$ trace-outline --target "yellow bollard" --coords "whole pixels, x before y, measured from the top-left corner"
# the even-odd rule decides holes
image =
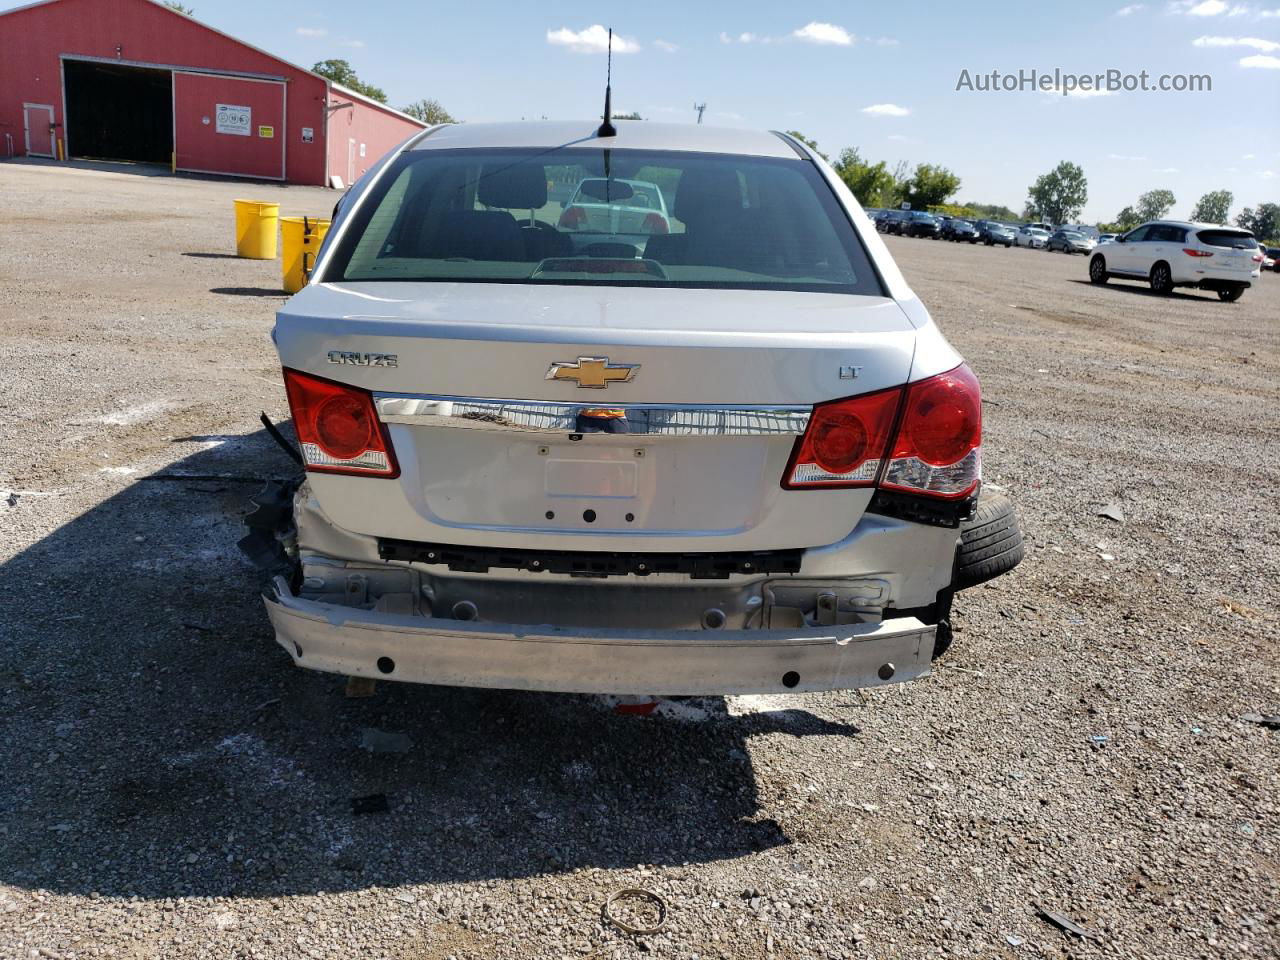
[[[275,259],[277,255],[277,237],[279,217],[279,204],[246,200],[235,200],[236,232],[236,249],[238,257],[265,260]]]
[[[280,220],[283,243],[282,260],[283,289],[288,293],[295,293],[307,284],[318,253],[332,221],[328,219],[301,217],[285,217]]]

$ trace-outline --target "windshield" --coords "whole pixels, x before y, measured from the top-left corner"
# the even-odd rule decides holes
[[[879,282],[849,220],[813,164],[806,160],[692,153],[571,147],[548,150],[410,150],[393,162],[360,203],[323,270],[323,281],[424,281],[642,285],[793,290],[883,295]]]

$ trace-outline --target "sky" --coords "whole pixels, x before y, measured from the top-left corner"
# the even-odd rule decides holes
[[[1234,193],[1233,216],[1241,207],[1280,201],[1280,0],[1074,1],[1070,3],[862,4],[800,0],[785,4],[743,0],[730,4],[675,2],[419,2],[310,0],[302,5],[260,0],[186,0],[198,19],[304,67],[327,58],[347,58],[362,79],[386,90],[394,107],[432,96],[463,121],[598,118],[604,87],[603,27],[614,28],[613,93],[615,112],[637,111],[650,121],[695,122],[693,103],[706,103],[705,124],[801,131],[834,158],[843,147],[857,147],[865,159],[942,164],[962,178],[957,200],[1005,204],[1020,213],[1033,179],[1066,159],[1082,166],[1089,183],[1083,221],[1109,220],[1146,189],[1170,188],[1178,199],[1172,215],[1185,217],[1200,194],[1222,188]],[[1153,83],[1163,74],[1209,74],[1212,91],[1087,92],[957,90],[962,77],[1034,70],[1046,73],[1148,72]]]

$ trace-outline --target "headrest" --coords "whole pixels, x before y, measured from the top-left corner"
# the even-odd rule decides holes
[[[736,173],[730,169],[710,169],[693,166],[682,172],[673,206],[673,214],[686,224],[709,216],[722,215],[743,210],[742,193]]]
[[[484,168],[478,183],[478,200],[486,206],[507,209],[535,209],[544,206],[548,199],[546,175],[542,164],[523,163]]]

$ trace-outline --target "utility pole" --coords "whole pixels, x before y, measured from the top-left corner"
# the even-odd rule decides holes
[[[702,124],[703,114],[707,105],[705,102],[701,104],[695,103],[693,107],[697,114],[697,124]]]

